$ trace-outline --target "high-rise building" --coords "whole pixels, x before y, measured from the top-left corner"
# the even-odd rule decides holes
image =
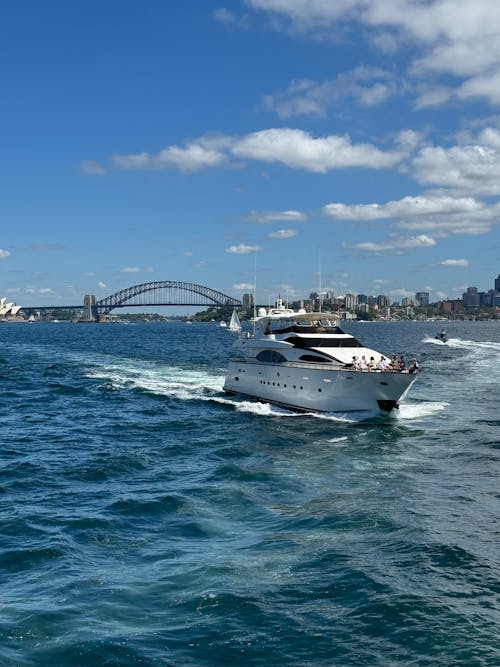
[[[495,278],[494,287],[495,291],[500,293],[500,273],[496,279]]]
[[[466,292],[463,295],[463,303],[465,308],[475,308],[479,307],[480,303],[480,298],[478,293],[478,289],[475,287],[468,287]]]
[[[429,293],[427,292],[417,292],[415,296],[417,302],[420,307],[428,307],[429,305]]]
[[[390,304],[390,300],[388,299],[390,298],[385,295],[378,295],[376,299],[378,307],[381,308],[387,308]]]
[[[348,292],[345,296],[345,306],[346,310],[351,311],[356,311],[358,306],[358,300],[357,295],[349,293]]]

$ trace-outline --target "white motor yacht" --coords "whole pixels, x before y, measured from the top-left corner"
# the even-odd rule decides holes
[[[303,411],[332,412],[375,411],[387,414],[397,408],[418,376],[418,365],[399,371],[388,365],[390,361],[377,351],[363,346],[355,337],[342,331],[329,314],[289,310],[279,301],[276,308],[260,309],[254,323],[254,332],[241,335],[234,345],[224,386],[225,393],[241,395]]]

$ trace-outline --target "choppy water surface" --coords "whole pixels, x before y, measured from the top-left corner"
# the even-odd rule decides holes
[[[221,391],[233,334],[212,324],[79,325],[62,323],[0,324],[1,417],[0,522],[0,663],[1,667],[198,666],[217,667],[229,665],[348,667],[436,666],[497,667],[500,663],[499,435],[500,323],[464,323],[448,324],[449,345],[433,340],[438,327],[428,323],[364,323],[347,327],[366,344],[389,354],[417,355],[424,371],[395,419],[371,419],[366,415],[299,415],[256,403],[228,399]]]

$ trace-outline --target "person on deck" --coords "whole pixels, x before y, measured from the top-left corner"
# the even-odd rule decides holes
[[[410,363],[410,365],[408,368],[408,372],[411,373],[418,373],[419,371],[419,365],[416,359],[417,358],[413,358]]]

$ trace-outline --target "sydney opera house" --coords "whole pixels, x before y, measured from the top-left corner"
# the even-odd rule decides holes
[[[0,300],[0,321],[16,321],[24,319],[19,313],[21,306],[16,305],[13,303],[9,303],[5,297],[1,297]]]

